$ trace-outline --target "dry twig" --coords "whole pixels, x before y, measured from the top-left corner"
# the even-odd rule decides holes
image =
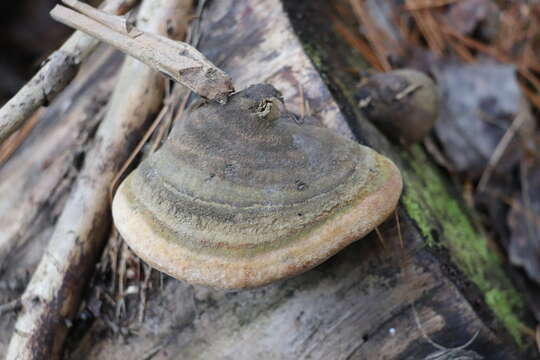
[[[368,44],[361,38],[349,30],[338,18],[335,17],[331,19],[334,24],[336,30],[350,46],[357,50],[368,63],[375,69],[379,71],[384,71],[384,68],[378,56],[373,51],[369,44]]]
[[[350,2],[354,12],[360,22],[365,27],[368,39],[378,58],[384,71],[390,71],[392,68],[388,60],[388,53],[385,47],[390,41],[384,32],[379,29],[375,24],[364,7],[364,0],[351,0]]]
[[[225,102],[229,94],[234,91],[230,77],[224,72],[215,66],[193,47],[186,43],[169,39],[165,37],[143,31],[134,27],[130,27],[126,24],[122,25],[120,19],[102,14],[95,15],[97,10],[81,6],[77,0],[69,0],[69,5],[77,5],[76,8],[79,12],[58,5],[50,12],[53,18],[67,25],[83,31],[111,45],[125,53],[132,56],[159,72],[187,87],[201,96],[210,99],[214,99],[221,102]]]
[[[27,120],[40,106],[48,104],[60,92],[68,85],[77,72],[78,66],[95,48],[99,41],[81,32],[75,32],[61,48],[52,54],[44,65],[32,79],[11,99],[0,109],[0,144],[4,142],[9,136],[24,125]],[[138,0],[108,0],[102,11],[118,14],[125,14]]]
[[[108,233],[110,222],[108,188],[120,165],[128,155],[135,141],[133,136],[125,136],[126,132],[137,135],[145,125],[147,117],[156,112],[161,102],[163,93],[163,78],[134,59],[127,59],[124,65],[107,113],[97,132],[95,145],[89,152],[80,175],[59,219],[47,249],[22,298],[23,310],[16,324],[7,355],[7,360],[44,359],[56,359],[60,356],[63,343],[71,320],[78,308],[84,282],[92,269]],[[173,32],[186,12],[177,0],[145,0],[139,12],[139,25],[147,31],[159,31],[164,23],[168,23]]]
[[[43,112],[38,110],[34,113],[24,125],[24,126],[11,136],[3,143],[0,146],[0,167],[4,164],[19,147],[23,142],[37,123]]]
[[[501,158],[520,127],[529,119],[527,111],[519,111],[512,123],[499,142],[496,147],[488,162],[488,164],[483,173],[480,179],[478,186],[478,191],[485,191],[488,182],[492,174],[495,169],[497,164]]]
[[[445,45],[442,35],[439,30],[439,25],[434,16],[431,8],[425,7],[409,11],[415,20],[417,25],[433,53],[439,56],[442,55]],[[407,8],[414,8],[415,1],[411,0],[406,0],[406,4]]]
[[[114,194],[120,182],[123,178],[126,172],[142,149],[154,133],[157,128],[162,122],[162,121],[168,114],[172,113],[172,108],[173,102],[169,99],[165,99],[165,103],[160,112],[154,121],[123,165],[116,175],[111,183],[109,191],[109,198],[111,203],[114,195]],[[180,85],[176,87],[172,97],[177,98],[183,98],[182,106],[185,106],[186,102],[189,97],[189,90]],[[153,151],[157,150],[159,142],[156,142],[153,147]]]
[[[413,1],[407,1],[406,4],[406,9],[409,10],[418,10],[445,6],[456,2],[459,0],[415,0]]]

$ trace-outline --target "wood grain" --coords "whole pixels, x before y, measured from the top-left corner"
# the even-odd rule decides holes
[[[415,322],[410,304],[415,303],[424,331],[436,341],[448,347],[465,344],[477,330],[481,333],[469,348],[491,359],[513,359],[516,351],[504,335],[496,332],[488,311],[480,315],[463,295],[464,288],[459,286],[459,272],[423,248],[423,239],[418,230],[401,210],[401,224],[408,261],[403,261],[396,224],[392,219],[381,228],[385,245],[381,246],[375,236],[369,236],[350,246],[320,266],[299,276],[258,289],[234,292],[219,291],[167,279],[163,289],[150,297],[144,322],[137,327],[136,335],[124,337],[122,341],[109,337],[95,338],[107,328],[103,319],[98,319],[71,354],[72,359],[123,359],[127,352],[141,354],[141,358],[168,359],[419,359],[437,351],[423,336]],[[269,82],[283,93],[288,108],[297,113],[302,111],[302,92],[312,111],[312,117],[305,120],[320,123],[347,137],[354,137],[342,110],[343,103],[336,100],[319,72],[313,65],[290,22],[290,14],[285,12],[280,0],[221,0],[212,2],[203,15],[201,51],[233,77],[237,90],[258,82]],[[355,127],[355,135],[362,134],[380,150],[394,157],[399,156],[371,124],[363,124]]]

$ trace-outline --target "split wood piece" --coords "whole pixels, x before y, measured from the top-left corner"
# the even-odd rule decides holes
[[[401,193],[402,183],[400,172],[391,161],[370,149],[319,126],[299,125],[295,116],[286,110],[280,93],[272,85],[258,84],[234,94],[224,106],[211,101],[195,104],[185,120],[177,124],[164,146],[140,165],[120,186],[113,203],[113,217],[117,228],[133,250],[142,258],[161,271],[188,282],[224,288],[245,288],[259,286],[306,271],[324,261],[374,229],[394,211]]]
[[[58,5],[51,11],[51,17],[69,26],[83,31],[137,59],[159,72],[187,87],[202,97],[224,103],[228,95],[234,91],[231,79],[227,74],[215,66],[193,47],[186,43],[172,40],[166,37],[146,32],[131,26],[121,20],[109,15],[102,14],[97,10],[87,6],[75,0],[70,0],[65,2],[73,6],[80,12]]]
[[[70,82],[77,72],[79,65],[95,48],[100,41],[81,32],[75,32],[60,49],[54,52],[36,75],[7,102],[0,110],[0,144],[4,142],[12,133],[21,128],[30,116],[41,106],[50,103]],[[103,11],[116,14],[124,14],[136,4],[139,0],[108,0],[103,7]]]
[[[109,185],[120,167],[127,157],[147,123],[147,119],[156,113],[162,101],[164,85],[164,79],[146,66],[133,59],[127,59],[124,64],[107,113],[97,132],[95,145],[86,156],[82,171],[58,221],[45,253],[22,298],[23,309],[17,322],[7,353],[7,360],[46,359],[58,359],[73,316],[78,308],[83,287],[93,267],[109,231],[110,219],[108,196]],[[148,31],[156,31],[163,28],[164,23],[169,24],[170,34],[176,34],[178,24],[186,17],[191,6],[191,1],[179,2],[175,0],[144,0],[140,10],[138,20],[140,27]]]

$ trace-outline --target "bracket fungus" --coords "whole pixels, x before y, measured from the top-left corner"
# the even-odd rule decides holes
[[[427,136],[433,127],[438,116],[439,99],[437,86],[431,78],[422,72],[410,69],[401,69],[373,75],[360,88],[356,97],[359,102],[359,106],[369,120],[373,122],[376,126],[390,138],[405,145],[420,141]]]
[[[204,100],[192,105],[184,121],[177,123],[165,144],[141,163],[120,185],[113,202],[113,217],[119,231],[132,249],[143,259],[158,269],[176,278],[193,283],[223,288],[245,288],[258,286],[305,271],[317,265],[369,232],[386,219],[396,207],[402,188],[401,173],[391,161],[371,149],[335,134],[323,127],[297,124],[294,116],[286,110],[280,93],[270,85],[258,84],[232,95],[226,105]]]

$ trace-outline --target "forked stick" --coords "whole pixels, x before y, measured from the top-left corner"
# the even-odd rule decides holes
[[[62,47],[51,55],[46,63],[30,81],[18,91],[16,95],[5,104],[0,110],[0,145],[11,135],[25,124],[25,123],[38,108],[53,100],[56,95],[68,85],[77,72],[78,66],[96,47],[99,41],[81,32],[75,32]],[[118,14],[124,14],[139,0],[110,0],[105,3],[102,13],[108,12]]]
[[[124,19],[106,14],[76,0],[63,0],[66,4],[70,5],[73,9],[58,5],[51,11],[51,17],[69,26],[85,32],[137,59],[159,72],[187,87],[199,95],[208,99],[225,102],[229,94],[234,91],[231,79],[226,73],[215,66],[193,47],[185,43],[172,40],[166,37],[146,32],[130,26]]]
[[[17,320],[7,353],[6,360],[54,360],[60,358],[64,341],[79,306],[83,289],[107,238],[111,221],[108,189],[114,177],[131,152],[147,123],[148,118],[156,114],[163,99],[164,79],[145,65],[129,57],[124,63],[106,114],[97,131],[94,146],[87,152],[82,169],[58,220],[46,250],[21,299],[22,310]],[[139,14],[139,23],[148,31],[166,31],[166,23],[173,31],[185,22],[192,4],[190,0],[143,0]]]

